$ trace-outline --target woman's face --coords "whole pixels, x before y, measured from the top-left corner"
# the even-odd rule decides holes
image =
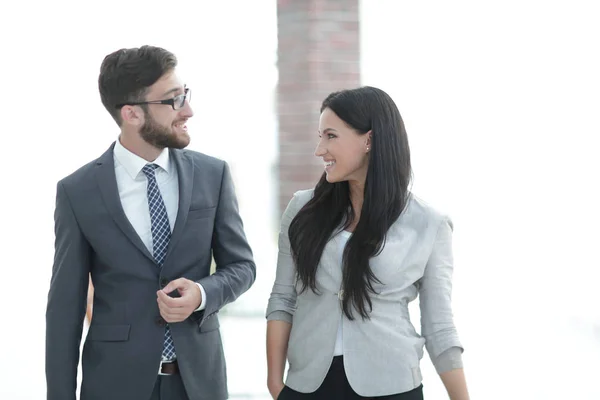
[[[330,109],[326,108],[321,114],[319,124],[319,142],[314,155],[323,159],[327,182],[331,183],[345,181],[354,181],[361,184],[365,182],[367,173],[369,152],[370,150],[370,139],[371,131],[361,135],[351,128]]]

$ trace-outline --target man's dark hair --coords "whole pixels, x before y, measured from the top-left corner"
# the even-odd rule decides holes
[[[174,54],[162,48],[147,45],[139,48],[121,49],[106,56],[101,65],[98,83],[102,103],[120,127],[121,124],[120,110],[115,107],[119,104],[143,101],[149,87],[157,81],[166,73],[174,69],[177,65],[177,60]]]

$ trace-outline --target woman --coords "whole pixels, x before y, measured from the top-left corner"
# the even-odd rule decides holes
[[[454,326],[451,307],[451,278],[452,272],[451,221],[408,192],[411,170],[408,141],[403,122],[395,103],[385,92],[372,86],[331,93],[322,104],[319,125],[319,141],[315,154],[323,160],[325,171],[314,190],[296,192],[282,217],[276,278],[267,309],[267,340],[268,386],[273,399],[343,399],[380,398],[402,400],[423,399],[419,363],[425,346],[452,400],[466,400],[468,396],[461,360],[462,348]],[[409,319],[407,304],[420,295],[421,335],[417,334]],[[285,385],[283,379],[286,356],[290,364]]]

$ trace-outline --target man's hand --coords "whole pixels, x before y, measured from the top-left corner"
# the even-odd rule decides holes
[[[181,322],[188,318],[200,305],[202,298],[200,289],[196,283],[185,278],[179,278],[171,282],[162,289],[157,292],[157,300],[161,315],[167,323]],[[175,299],[167,295],[175,290],[182,296]]]

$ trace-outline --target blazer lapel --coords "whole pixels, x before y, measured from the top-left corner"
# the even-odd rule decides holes
[[[152,255],[148,250],[125,215],[119,196],[115,173],[113,152],[114,146],[114,142],[109,149],[96,161],[96,179],[102,195],[105,204],[111,216],[117,225],[129,239],[132,243],[137,248],[153,262],[155,261]]]
[[[186,151],[170,149],[170,155],[175,161],[178,172],[179,196],[179,203],[177,216],[169,244],[165,261],[172,252],[183,233],[191,203],[193,189],[194,175],[193,161],[184,153]]]

